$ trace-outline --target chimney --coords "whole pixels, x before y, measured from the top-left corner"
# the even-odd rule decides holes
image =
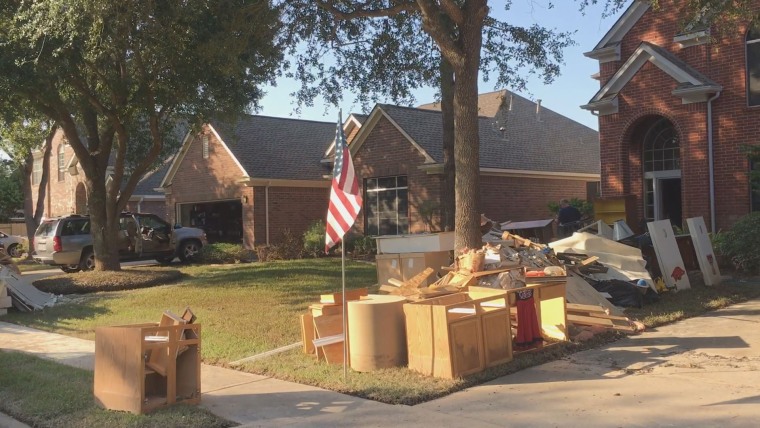
[[[541,115],[540,117],[541,109],[541,99],[537,99],[536,106],[536,113],[537,121],[541,121]]]

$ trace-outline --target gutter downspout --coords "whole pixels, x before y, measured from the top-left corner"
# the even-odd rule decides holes
[[[708,145],[709,180],[710,218],[711,216],[711,232],[715,234],[716,228],[716,220],[715,191],[714,166],[714,158],[713,153],[714,149],[713,134],[713,125],[712,102],[720,96],[721,91],[719,91],[707,101],[707,123]]]
[[[270,246],[270,234],[269,211],[269,185],[268,185],[266,186],[265,187],[265,214],[266,236],[266,244]]]
[[[709,165],[710,173],[710,232],[715,233],[715,184],[715,169],[713,157],[713,137],[712,114],[712,102],[721,95],[719,90],[707,102],[707,161]]]

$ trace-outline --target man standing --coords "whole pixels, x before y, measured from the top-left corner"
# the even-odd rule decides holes
[[[576,208],[570,205],[568,199],[563,199],[559,202],[560,206],[557,217],[559,238],[569,237],[574,231],[578,229],[580,225],[581,215],[580,211]]]

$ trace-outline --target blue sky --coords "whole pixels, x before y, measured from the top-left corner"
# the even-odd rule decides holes
[[[598,129],[597,118],[579,107],[590,99],[599,88],[599,82],[589,77],[598,71],[597,61],[584,57],[583,53],[592,49],[615,22],[620,13],[612,17],[602,18],[603,6],[597,5],[589,8],[584,15],[579,12],[578,4],[571,0],[554,0],[555,6],[551,9],[547,8],[549,0],[513,0],[512,7],[509,12],[509,22],[525,26],[538,24],[561,31],[577,31],[573,37],[577,45],[565,49],[565,64],[559,77],[550,85],[544,85],[540,79],[533,79],[524,92],[519,93],[532,100],[542,99],[542,105],[594,129]],[[337,121],[338,107],[329,107],[325,115],[325,105],[315,102],[315,106],[311,108],[304,107],[299,115],[295,113],[294,98],[289,95],[297,87],[296,82],[283,78],[277,82],[277,87],[268,87],[266,96],[262,99],[259,114],[270,116],[287,117],[321,121]],[[341,106],[344,118],[351,112],[361,112],[361,106],[353,103],[353,96],[346,96]],[[430,88],[414,93],[419,104],[433,101],[435,96],[435,88]],[[495,88],[493,78],[491,82],[480,82],[479,92],[483,93],[504,88]],[[503,13],[503,2],[491,0],[491,7],[498,13]]]

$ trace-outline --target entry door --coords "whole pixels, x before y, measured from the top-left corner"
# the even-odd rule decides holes
[[[650,221],[669,219],[674,226],[682,227],[682,207],[680,170],[674,170],[670,171],[665,171],[649,172],[645,173],[646,201],[646,218]]]

